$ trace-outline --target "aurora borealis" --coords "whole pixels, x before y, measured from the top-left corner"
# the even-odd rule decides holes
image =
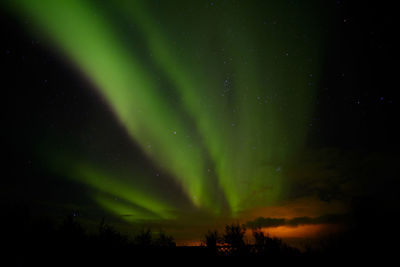
[[[76,76],[76,81],[59,87],[68,92],[67,86],[77,86],[73,91],[83,95],[80,106],[71,118],[65,110],[68,128],[60,122],[32,137],[33,153],[47,173],[84,188],[86,197],[96,204],[96,209],[109,213],[127,223],[158,223],[162,225],[207,223],[228,220],[252,220],[258,216],[291,218],[304,216],[317,217],[322,215],[349,212],[348,199],[335,198],[355,191],[359,184],[342,173],[351,168],[344,159],[358,156],[343,156],[338,152],[309,152],[310,136],[316,136],[314,129],[320,118],[321,87],[325,88],[328,56],[335,27],[334,12],[320,1],[210,1],[46,0],[36,1],[5,1],[4,7],[22,26],[23,30],[45,50],[72,71],[66,76]],[[322,151],[330,151],[330,146],[324,145]],[[339,80],[345,75],[338,71]],[[300,208],[294,203],[303,203]]]

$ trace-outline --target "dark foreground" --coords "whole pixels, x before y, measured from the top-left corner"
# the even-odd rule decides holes
[[[142,230],[130,239],[102,221],[99,225],[96,233],[89,234],[74,217],[70,216],[58,225],[43,220],[34,222],[15,221],[10,223],[2,219],[1,236],[2,249],[0,266],[133,266],[137,265],[142,266],[148,263],[175,264],[182,264],[189,265],[201,263],[210,264],[214,263],[235,264],[253,264],[267,265],[271,263],[284,263],[321,265],[342,264],[350,262],[358,263],[378,260],[382,263],[396,255],[397,246],[381,239],[379,240],[371,235],[366,238],[362,238],[355,233],[349,233],[331,240],[319,249],[300,251],[283,243],[280,239],[268,237],[256,229],[252,229],[254,242],[250,244],[243,242],[243,235],[246,230],[242,225],[227,225],[224,234],[211,231],[205,234],[205,246],[192,247],[176,246],[173,238],[162,232],[153,233],[149,230]]]

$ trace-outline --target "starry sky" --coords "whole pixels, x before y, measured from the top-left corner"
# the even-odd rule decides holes
[[[361,6],[343,1],[144,1],[44,0],[39,2],[20,0],[1,3],[2,36],[1,53],[3,76],[3,147],[7,157],[1,191],[1,204],[19,215],[21,207],[27,207],[33,215],[59,218],[72,213],[89,225],[95,225],[102,217],[128,231],[143,226],[164,228],[180,240],[198,240],[205,231],[233,221],[262,226],[283,237],[306,237],[332,231],[355,223],[378,223],[377,215],[388,217],[397,212],[396,171],[398,94],[395,89],[393,15],[390,8],[368,4]]]

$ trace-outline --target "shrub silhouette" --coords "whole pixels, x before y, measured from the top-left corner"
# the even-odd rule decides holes
[[[176,244],[173,237],[171,236],[166,235],[166,233],[161,230],[160,230],[157,237],[153,240],[153,245],[159,247],[175,247],[176,245]]]
[[[280,239],[267,237],[260,229],[253,229],[254,244],[249,244],[244,241],[246,227],[238,224],[226,225],[224,233],[220,233],[216,230],[208,231],[205,235],[205,247],[182,247],[176,246],[174,238],[161,231],[154,233],[149,229],[144,228],[138,233],[130,238],[118,231],[113,226],[106,224],[104,219],[99,223],[98,231],[91,233],[87,232],[80,222],[79,216],[69,216],[60,224],[55,224],[49,221],[30,221],[22,232],[19,224],[9,224],[9,228],[2,228],[3,236],[8,238],[2,242],[14,250],[8,253],[13,263],[6,266],[20,265],[63,266],[89,265],[94,266],[117,266],[131,263],[133,259],[165,259],[173,257],[180,259],[198,259],[209,256],[235,256],[235,262],[238,256],[251,257],[264,256],[268,259],[283,259],[298,255],[298,251],[286,246]]]
[[[109,247],[120,247],[125,245],[129,242],[127,236],[122,235],[111,226],[105,223],[104,217],[99,226],[99,231],[98,238],[100,245],[104,246],[105,245]]]
[[[140,233],[137,235],[136,235],[134,239],[135,245],[146,248],[151,247],[153,244],[152,237],[152,233],[150,229],[142,229]]]
[[[216,255],[218,252],[218,247],[217,249],[218,244],[222,241],[222,237],[219,234],[217,230],[211,231],[210,229],[205,235],[205,244],[207,248],[209,253],[212,255]]]
[[[232,255],[241,254],[245,253],[245,247],[244,236],[246,232],[246,228],[243,224],[242,226],[237,223],[237,224],[226,225],[225,228],[225,232],[223,236],[223,238],[224,242],[230,246]]]
[[[252,229],[253,236],[255,240],[255,245],[258,247],[262,247],[266,245],[266,238],[264,234],[261,230],[260,228],[256,228]]]
[[[257,251],[257,253],[264,254],[276,254],[280,253],[283,247],[283,244],[281,240],[277,238],[272,238],[267,235],[265,235],[263,231],[259,228],[254,228],[256,229],[252,229],[252,233],[255,240],[255,247]]]
[[[59,229],[60,234],[67,238],[68,239],[82,239],[86,234],[86,232],[79,222],[77,222],[74,216],[70,215],[65,218],[65,219]]]
[[[298,249],[291,247],[285,244],[281,239],[274,237],[272,238],[264,234],[261,228],[252,228],[252,232],[255,243],[254,244],[254,249],[253,254],[260,256],[268,256],[270,259],[275,258],[275,259],[280,258],[295,258],[301,253]]]

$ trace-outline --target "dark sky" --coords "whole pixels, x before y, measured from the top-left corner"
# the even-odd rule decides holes
[[[290,160],[279,158],[272,168],[281,174],[284,186],[279,196],[256,199],[239,212],[239,218],[244,221],[262,217],[288,218],[309,217],[315,219],[303,220],[304,224],[322,223],[320,218],[335,218],[356,214],[356,220],[369,226],[384,225],[398,213],[398,135],[399,94],[397,88],[394,41],[396,34],[394,7],[380,3],[356,3],[352,1],[312,1],[307,5],[292,1],[270,6],[252,0],[249,5],[239,0],[240,8],[233,5],[238,1],[199,1],[195,4],[184,4],[178,1],[168,1],[159,9],[157,1],[150,5],[150,15],[169,23],[161,32],[172,39],[178,34],[168,30],[176,26],[169,13],[182,5],[184,11],[192,10],[195,22],[188,22],[188,44],[181,45],[189,51],[182,56],[184,63],[191,51],[211,50],[224,44],[218,38],[208,47],[196,42],[197,35],[218,35],[218,26],[228,35],[226,21],[235,21],[234,14],[249,24],[248,34],[253,42],[249,45],[239,37],[232,37],[235,42],[230,53],[234,55],[237,47],[250,50],[249,46],[260,52],[270,38],[284,36],[285,25],[268,37],[260,37],[261,27],[251,28],[253,18],[266,17],[265,23],[291,25],[292,21],[285,10],[311,18],[301,24],[306,33],[321,38],[320,64],[311,67],[317,73],[308,73],[309,79],[319,76],[312,95],[309,113],[293,120],[285,119],[298,111],[287,107],[281,122],[279,117],[271,117],[281,127],[278,135],[288,131],[289,144],[295,144],[298,149],[290,154]],[[76,166],[109,179],[104,173],[115,175],[122,173],[119,181],[124,185],[130,184],[124,173],[133,171],[138,175],[133,185],[141,192],[151,192],[157,199],[154,210],[147,198],[133,199],[133,208],[145,218],[157,215],[159,201],[168,200],[168,205],[176,207],[174,220],[156,220],[157,224],[173,230],[203,218],[202,227],[230,220],[235,212],[235,201],[248,194],[232,187],[223,178],[219,189],[209,178],[205,184],[213,190],[204,194],[206,201],[197,211],[196,200],[189,201],[187,197],[197,190],[197,184],[187,186],[176,174],[175,168],[161,165],[174,165],[176,161],[147,154],[142,136],[125,125],[114,113],[113,101],[98,93],[96,82],[66,53],[61,52],[40,34],[31,17],[14,13],[7,8],[1,8],[1,26],[2,99],[3,173],[1,181],[1,205],[13,215],[23,213],[26,206],[34,215],[58,218],[78,211],[85,220],[94,222],[106,214],[121,222],[120,216],[134,216],[121,213],[120,207],[105,201],[109,199],[118,200],[118,186],[103,186],[90,182],[81,182],[83,178],[69,179],[69,175],[76,176]],[[247,69],[240,62],[225,69],[237,74],[231,76],[214,72],[210,85],[220,77],[227,94],[231,86],[255,83],[256,78],[236,78]],[[162,86],[173,87],[160,66],[153,65],[144,59],[144,53],[148,48],[145,41],[135,47],[141,52],[137,57],[154,77],[160,77]],[[287,47],[305,49],[294,63],[305,64],[308,54],[314,54],[312,37],[309,44],[290,43]],[[255,136],[254,131],[264,132],[265,128],[258,129],[256,120],[248,125],[249,133],[245,130],[231,138],[236,146],[245,136]],[[179,93],[171,91],[158,93],[158,101],[165,99],[179,107]],[[291,67],[282,63],[272,72],[278,76],[282,71],[286,80],[292,80],[296,89],[296,78],[284,69]],[[189,116],[178,109],[179,121],[192,132],[193,126]],[[255,159],[266,159],[259,155],[242,163],[238,155],[243,173],[254,166]],[[223,211],[220,216],[210,216],[209,199],[218,204]],[[210,155],[205,156],[205,165],[212,161],[212,145],[202,138],[199,147],[211,147]],[[256,179],[250,188],[254,193],[269,186]],[[299,146],[295,137],[299,119],[303,128],[298,135],[304,134],[303,144]],[[114,15],[108,17],[119,32],[125,30],[114,25],[126,25]],[[286,92],[277,101],[281,107],[290,102],[290,94]],[[244,150],[229,150],[229,159],[232,154],[248,156]],[[200,17],[209,24],[196,28],[196,19]],[[256,67],[269,66],[261,55],[254,62],[261,60]],[[58,156],[63,160],[61,165],[48,163]],[[219,8],[209,16],[205,8]],[[278,137],[267,135],[272,141],[281,142]],[[265,150],[269,143],[261,141],[260,147]],[[214,66],[211,57],[204,66]],[[167,142],[156,135],[152,140]],[[277,49],[270,52],[276,54],[281,42],[276,42]],[[233,27],[233,32],[240,36],[241,31]],[[251,93],[260,94],[267,92],[261,89]],[[84,167],[87,159],[94,165]],[[226,193],[225,197],[219,197],[220,190]],[[298,208],[297,204],[314,208]],[[252,109],[249,116],[260,110]],[[219,133],[216,129],[209,126],[205,127]],[[152,30],[150,25],[142,31]],[[229,8],[229,12],[224,14],[224,8]],[[223,111],[221,117],[229,118]],[[243,107],[252,105],[242,102]]]

